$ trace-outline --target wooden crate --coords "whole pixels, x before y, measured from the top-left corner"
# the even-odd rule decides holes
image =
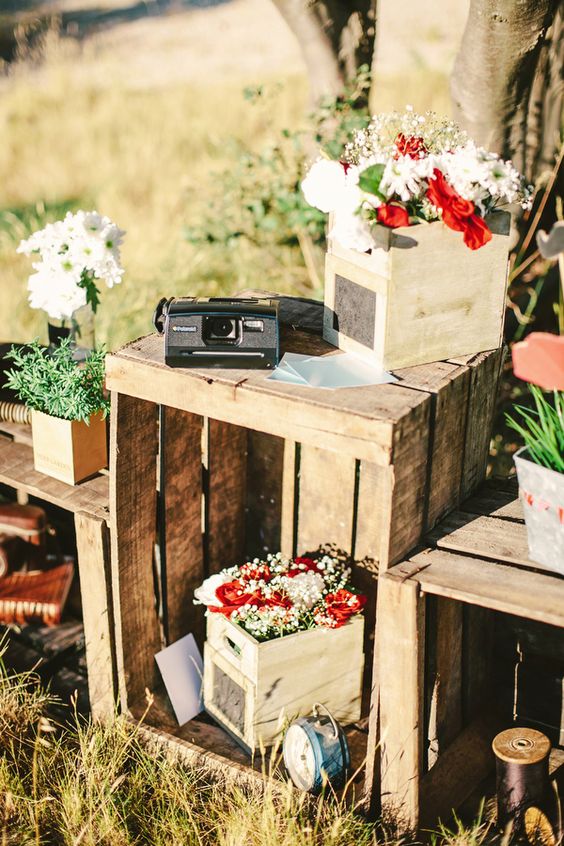
[[[371,253],[362,253],[342,247],[332,239],[326,259],[324,337],[335,346],[360,354],[388,370],[474,353],[502,345],[508,261],[510,214],[499,212],[487,218],[493,233],[492,241],[475,252],[464,245],[461,234],[452,231],[440,222],[394,229],[376,225],[372,230],[377,246]]]
[[[363,641],[364,619],[360,614],[338,629],[316,628],[261,643],[220,614],[209,614],[207,618],[207,635],[204,653],[204,703],[207,711],[251,753],[280,741],[283,727],[289,719],[310,714],[316,702],[322,702],[343,725],[354,723],[360,718],[363,668]]]
[[[378,666],[380,687],[381,795],[383,804],[401,815],[414,828],[435,824],[439,816],[445,819],[473,794],[477,803],[488,787],[483,782],[495,767],[491,744],[496,732],[513,724],[515,690],[504,687],[515,674],[515,661],[502,661],[494,646],[510,615],[549,626],[564,650],[564,579],[535,570],[527,555],[527,541],[521,506],[516,494],[491,484],[443,522],[430,534],[431,545],[389,570],[379,581],[378,606]],[[564,762],[564,750],[555,748],[552,761],[554,768]],[[517,726],[525,722],[518,713]]]
[[[101,474],[77,486],[70,485],[35,470],[31,440],[30,426],[4,423],[0,424],[0,483],[16,491],[19,497],[24,499],[29,496],[54,505],[73,515],[76,532],[77,560],[81,592],[88,677],[88,690],[91,712],[94,717],[103,718],[115,714],[117,695],[113,638],[113,612],[111,594],[109,508],[109,480],[107,474]]]
[[[147,719],[155,741],[166,740],[191,760],[249,775],[248,758],[223,730],[200,718],[179,729],[163,694],[154,654],[166,644],[191,631],[203,642],[204,624],[202,609],[192,605],[193,591],[207,575],[266,551],[304,554],[330,542],[355,559],[353,582],[368,595],[365,644],[367,667],[362,717],[366,719],[370,706],[370,672],[378,573],[402,558],[431,526],[480,482],[485,472],[496,389],[502,357],[502,350],[398,371],[398,383],[334,391],[306,388],[268,380],[265,371],[175,370],[164,365],[162,338],[153,334],[128,345],[107,359],[107,386],[112,390],[111,465],[112,558],[117,665],[122,708],[135,716],[144,712],[146,688],[154,692],[157,700]],[[321,337],[321,318],[318,334],[282,326],[281,351],[327,355],[336,353]],[[155,542],[157,534],[157,482],[160,520],[166,525],[166,561],[161,561],[155,597]],[[348,732],[361,764],[366,753],[367,735],[355,727]],[[164,448],[157,462],[159,426],[162,430]]]

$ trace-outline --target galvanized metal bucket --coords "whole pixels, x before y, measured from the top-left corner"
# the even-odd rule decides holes
[[[526,447],[516,453],[514,457],[527,530],[530,559],[548,570],[564,575],[564,474],[541,466],[526,458]]]

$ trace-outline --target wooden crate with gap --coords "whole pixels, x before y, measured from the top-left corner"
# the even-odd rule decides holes
[[[170,745],[183,757],[244,779],[259,776],[242,750],[206,716],[179,728],[163,693],[154,655],[164,645],[191,631],[203,642],[203,610],[192,605],[193,591],[208,574],[267,551],[303,554],[331,543],[355,559],[354,581],[369,597],[365,651],[369,655],[373,638],[377,576],[407,553],[438,519],[457,505],[484,477],[502,350],[397,371],[398,383],[333,391],[289,385],[267,379],[269,372],[171,369],[164,364],[162,337],[152,334],[129,344],[107,358],[107,384],[112,392],[111,447],[111,512],[114,523],[112,559],[118,678],[122,708],[136,718],[145,710],[145,689],[152,691],[156,700],[146,718],[145,734],[155,742]],[[293,324],[282,326],[281,351],[326,355],[339,354],[321,338],[322,304],[302,307],[316,312],[309,332],[299,328],[300,306],[295,303]],[[375,737],[367,738],[366,724],[371,700],[369,672],[366,677],[362,720],[348,731],[354,762],[360,765]],[[157,487],[161,530],[166,525],[166,566],[155,579],[154,551],[157,534]],[[160,426],[163,449],[157,457]]]
[[[373,730],[381,739],[381,757],[368,762],[368,782],[376,787],[377,772],[381,774],[381,802],[414,828],[426,828],[463,806],[474,816],[482,798],[494,793],[494,756],[490,745],[497,732],[513,725],[533,725],[547,731],[519,703],[525,694],[518,673],[524,643],[534,637],[538,648],[540,623],[546,649],[564,654],[564,578],[536,569],[529,559],[525,525],[516,486],[491,481],[428,534],[429,543],[386,572],[379,581],[377,617],[378,645],[375,663],[378,667],[380,690],[380,713],[373,712]],[[551,769],[561,792],[564,772],[564,752],[558,726],[554,727]],[[522,621],[514,645],[514,658],[497,650],[499,641],[516,632],[515,619]],[[562,707],[561,692],[556,701],[551,704]]]

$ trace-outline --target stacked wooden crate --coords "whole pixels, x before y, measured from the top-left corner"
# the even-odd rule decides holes
[[[261,371],[173,370],[164,365],[162,337],[152,335],[131,343],[107,359],[107,385],[112,390],[111,465],[112,560],[118,680],[122,707],[135,715],[144,710],[145,689],[156,692],[156,703],[148,714],[149,732],[155,741],[171,743],[186,757],[248,776],[252,771],[248,759],[224,732],[203,717],[178,728],[162,695],[154,655],[164,645],[191,631],[203,640],[203,610],[192,605],[193,590],[206,576],[250,556],[279,551],[302,554],[332,543],[356,560],[354,580],[369,596],[366,653],[372,649],[377,576],[403,557],[440,518],[460,502],[484,477],[502,350],[397,371],[398,383],[335,391],[303,388],[272,381]],[[284,326],[281,350],[327,356],[336,352],[316,334]],[[155,597],[154,552],[157,529],[157,484],[161,493],[161,513],[166,523],[166,569],[160,572],[159,591]],[[348,733],[360,763],[366,754],[367,736],[361,725]],[[370,687],[371,660],[367,660],[365,718],[377,703],[376,686]],[[157,460],[159,426],[163,428],[163,451]],[[374,754],[376,735],[373,730],[367,744]]]

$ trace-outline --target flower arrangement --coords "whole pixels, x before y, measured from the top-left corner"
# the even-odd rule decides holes
[[[338,628],[343,625],[354,615],[361,612],[366,602],[366,597],[355,592],[349,583],[350,569],[337,559],[327,555],[315,559],[304,557],[289,559],[280,554],[268,555],[265,562],[257,558],[241,566],[230,567],[208,578],[195,592],[195,603],[205,605],[208,612],[223,614],[235,624],[241,626],[258,641],[266,641],[302,630],[318,627]]]
[[[120,263],[120,247],[125,233],[107,217],[94,211],[86,212],[81,210],[73,214],[69,212],[62,221],[50,223],[27,239],[21,242],[17,251],[29,256],[38,254],[39,259],[33,262],[34,273],[28,279],[29,304],[33,308],[45,310],[52,319],[69,320],[74,312],[88,303],[96,312],[100,293],[97,283],[103,279],[109,289],[120,282],[124,271]]]
[[[432,112],[418,114],[408,105],[404,112],[376,115],[366,129],[358,130],[346,147],[341,161],[320,158],[312,165],[301,185],[306,201],[325,213],[334,212],[335,220],[330,236],[346,247],[364,252],[375,246],[370,227],[376,223],[392,228],[440,220],[451,229],[461,232],[465,245],[474,250],[486,244],[493,237],[484,217],[500,205],[519,203],[525,208],[530,208],[532,190],[510,162],[475,145],[453,121],[442,119]]]

